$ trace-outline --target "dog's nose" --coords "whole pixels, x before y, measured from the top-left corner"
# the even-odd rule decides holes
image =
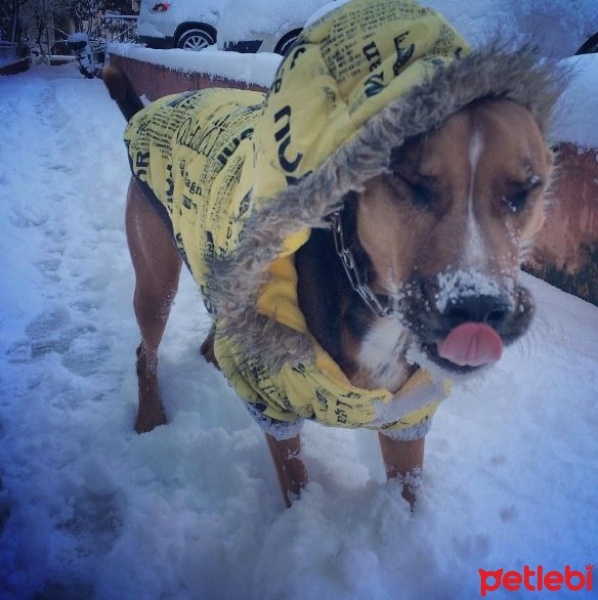
[[[510,311],[510,304],[506,298],[500,296],[486,295],[472,295],[458,298],[449,303],[444,313],[444,317],[448,322],[448,324],[451,329],[465,322],[474,322],[485,323],[497,329],[506,319]]]

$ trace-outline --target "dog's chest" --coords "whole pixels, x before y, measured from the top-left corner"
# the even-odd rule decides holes
[[[406,380],[410,374],[410,368],[405,358],[405,353],[409,340],[409,334],[395,317],[384,317],[375,322],[361,341],[356,357],[358,368],[351,380],[354,385],[370,389],[377,388],[383,388],[393,392],[399,389]]]

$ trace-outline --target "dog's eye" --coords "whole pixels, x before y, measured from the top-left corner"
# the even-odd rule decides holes
[[[510,212],[517,213],[521,212],[525,206],[528,198],[529,190],[523,189],[502,198],[507,207]]]
[[[397,173],[393,173],[393,178],[399,182],[403,187],[407,188],[409,195],[409,200],[415,205],[422,208],[428,207],[433,202],[433,192],[431,186],[407,178]]]
[[[515,213],[522,212],[533,194],[534,190],[542,190],[543,183],[540,177],[536,175],[532,175],[522,184],[514,185],[509,193],[502,197],[502,201],[507,207],[510,212]]]
[[[412,194],[413,202],[417,205],[423,207],[429,206],[432,202],[433,196],[432,192],[430,188],[424,185],[418,184],[409,184]]]

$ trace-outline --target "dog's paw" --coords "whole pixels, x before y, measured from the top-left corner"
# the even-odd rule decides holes
[[[135,423],[135,431],[140,434],[147,433],[160,426],[168,424],[168,422],[161,405],[158,410],[148,411],[139,411]]]

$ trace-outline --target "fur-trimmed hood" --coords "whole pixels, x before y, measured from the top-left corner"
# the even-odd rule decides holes
[[[366,180],[387,170],[392,149],[401,146],[407,139],[439,127],[447,117],[477,99],[489,97],[510,99],[528,108],[545,134],[549,129],[552,110],[565,82],[564,74],[551,63],[539,59],[530,48],[512,52],[496,44],[471,52],[462,38],[439,14],[408,0],[352,0],[305,30],[279,69],[267,97],[264,111],[254,137],[256,164],[251,194],[253,209],[236,250],[224,258],[215,259],[210,264],[214,285],[210,296],[225,323],[223,334],[237,337],[248,348],[275,367],[287,361],[294,363],[313,360],[313,341],[307,333],[294,298],[294,279],[287,274],[293,253],[308,239],[310,228],[327,227],[326,217],[339,207],[348,191],[359,191]]]

